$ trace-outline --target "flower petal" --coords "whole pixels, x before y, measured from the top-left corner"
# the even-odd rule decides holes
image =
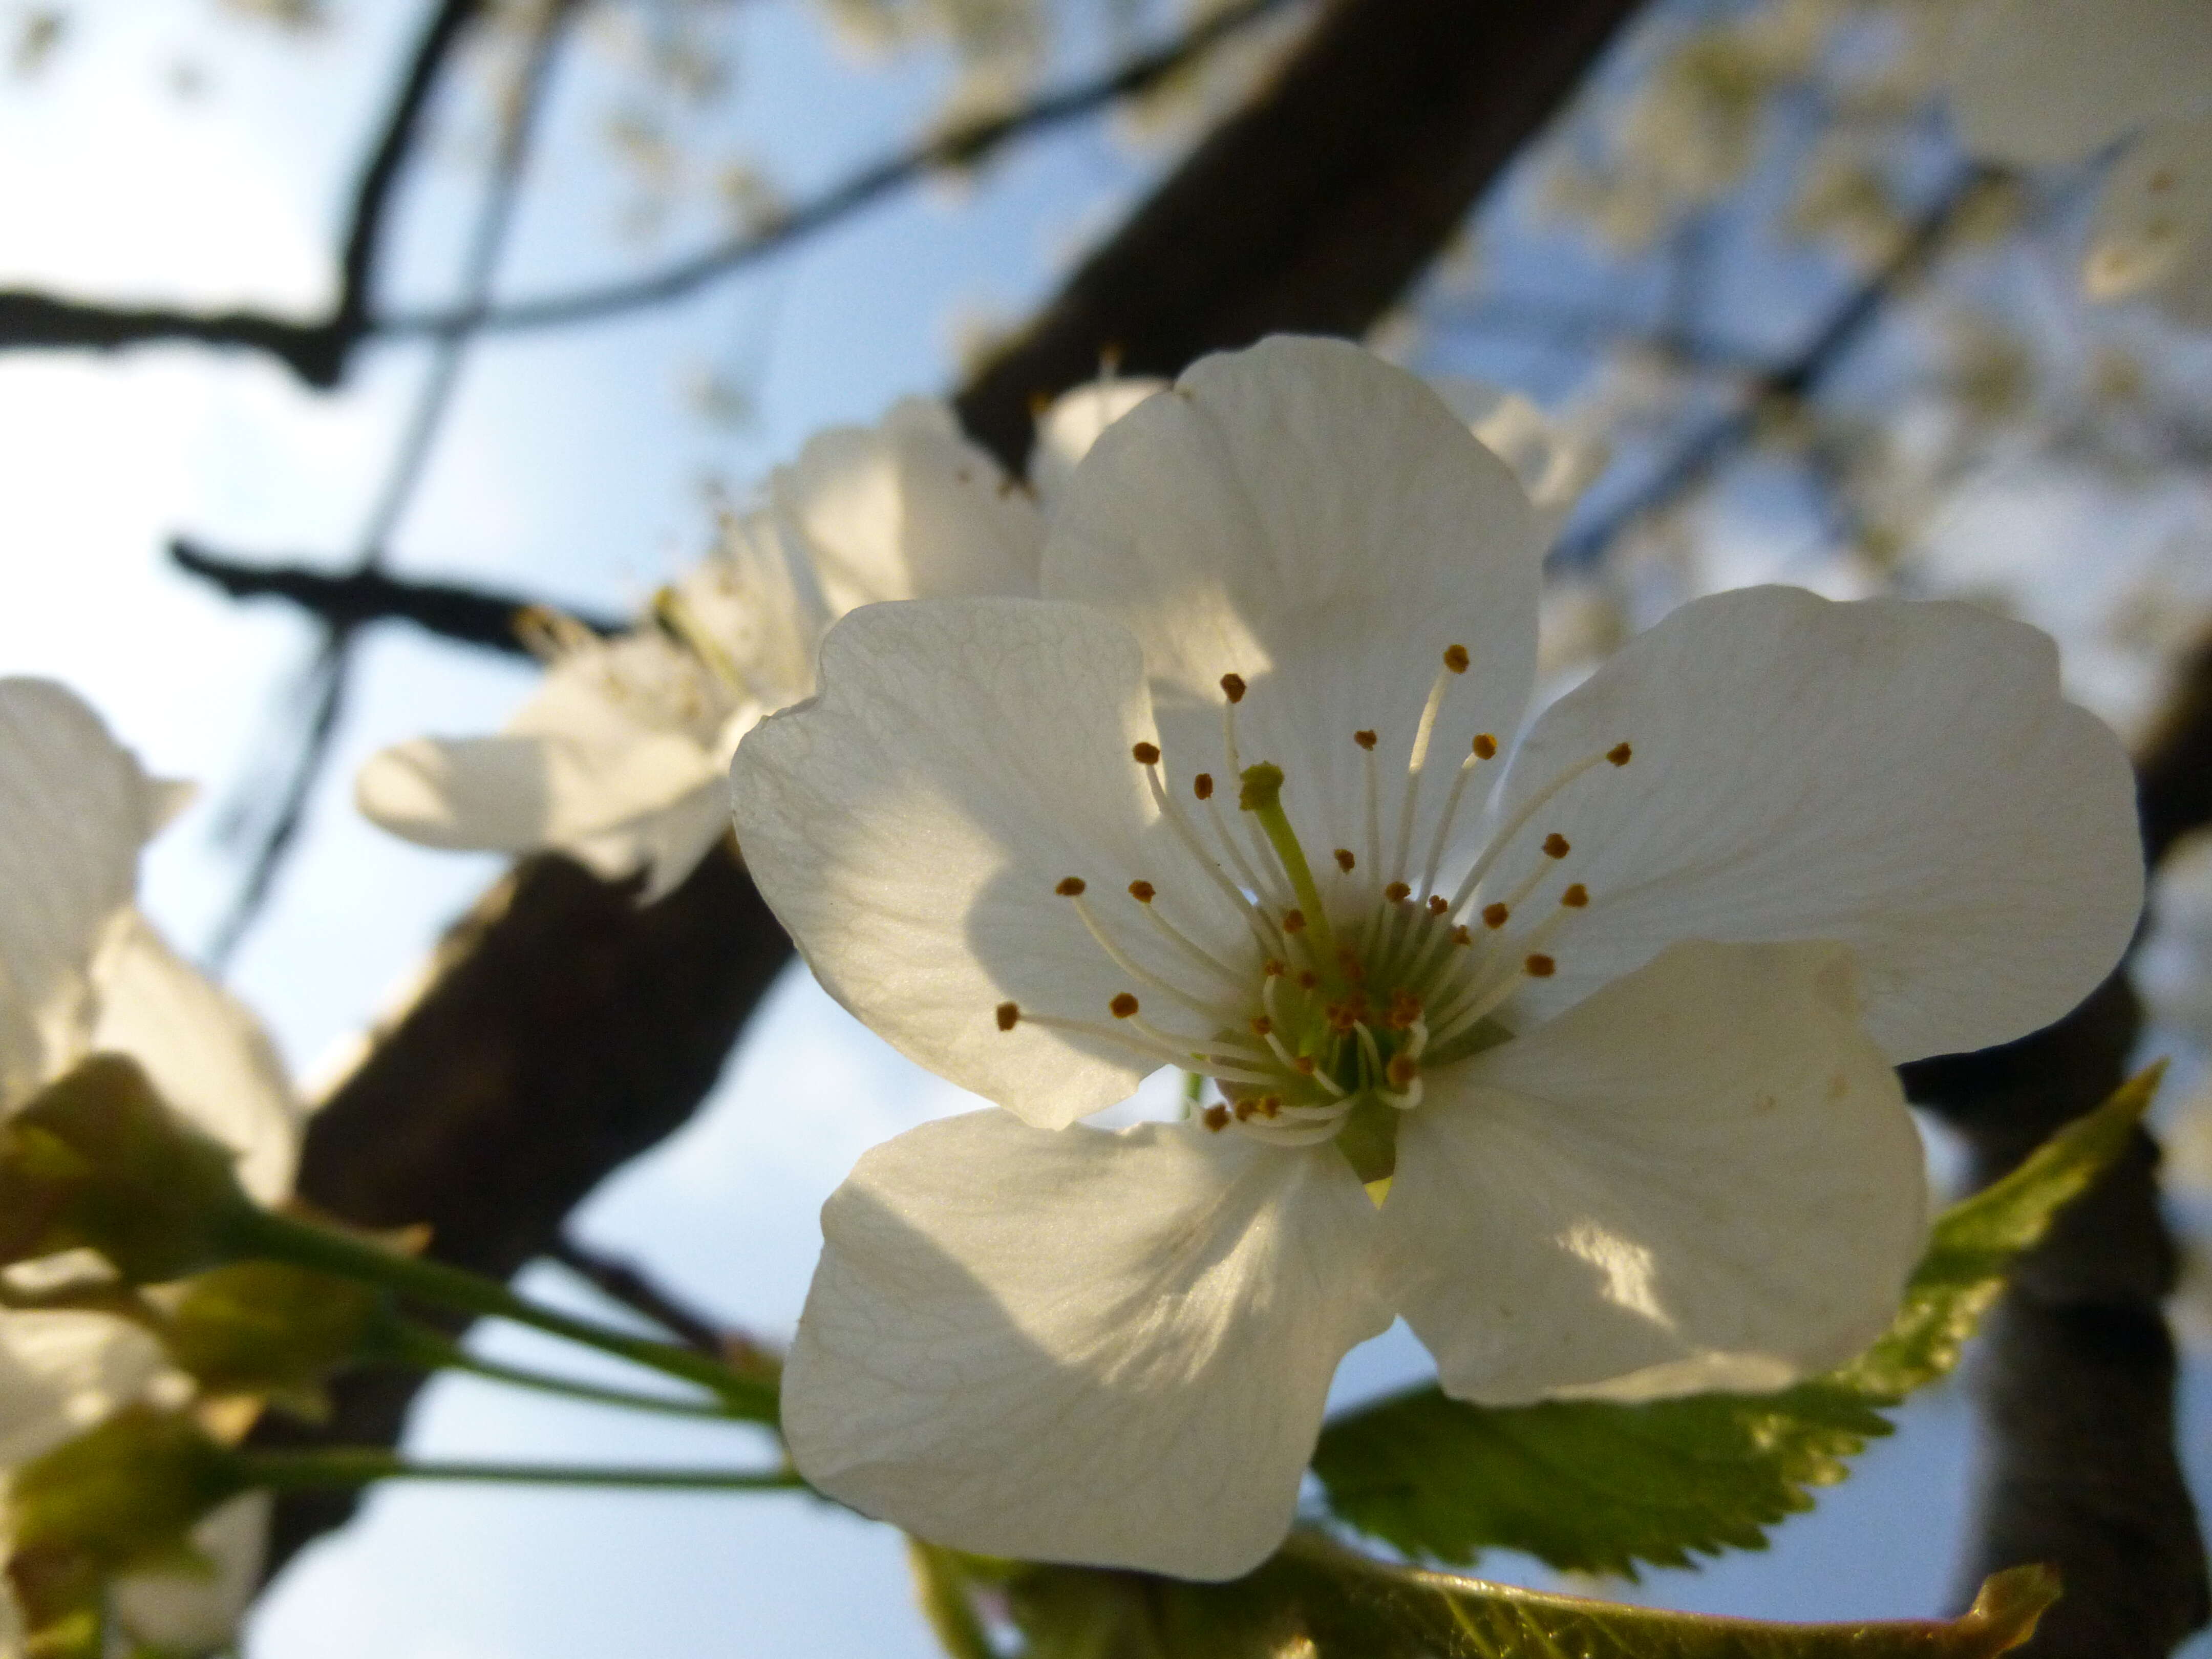
[[[0,1311],[0,1470],[26,1462],[94,1426],[116,1410],[138,1398],[163,1366],[161,1349],[149,1334],[116,1318],[92,1313]]]
[[[1434,378],[1428,383],[1476,438],[1512,469],[1535,511],[1540,544],[1547,548],[1589,485],[1602,472],[1608,459],[1606,445],[1548,416],[1522,394],[1469,377]]]
[[[833,616],[872,602],[906,599],[1035,592],[1043,523],[1033,503],[989,454],[962,436],[948,409],[929,400],[907,399],[875,427],[833,428],[810,439],[794,464],[777,471],[769,483],[773,507],[800,536]]]
[[[175,954],[146,920],[133,908],[112,934],[94,967],[99,1011],[91,1037],[94,1048],[127,1052],[143,1065],[164,1099],[204,1132],[240,1152],[239,1177],[250,1193],[265,1204],[276,1202],[290,1194],[304,1111],[267,1036],[245,1006]]]
[[[1682,945],[1543,1026],[1429,1079],[1428,1102],[1402,1122],[1396,1175],[1382,1212],[1389,1288],[1455,1396],[1495,1404],[1571,1393],[1630,1400],[1713,1389],[1769,1389],[1843,1362],[1885,1330],[1925,1238],[1923,1155],[1893,1071],[1857,1027],[1849,953],[1839,946]]]
[[[2201,106],[2212,83],[2212,9],[2197,0],[1981,0],[1966,9],[1954,26],[1950,53],[1955,118],[1968,152],[1999,161],[2036,165],[2080,159],[2151,122]]]
[[[2156,125],[2123,155],[2105,180],[2084,264],[2084,289],[2096,300],[2114,301],[2141,294],[2151,296],[2175,320],[2195,325],[2212,324],[2212,114]]]
[[[1355,730],[1380,733],[1379,756],[1401,778],[1425,698],[1446,647],[1467,647],[1474,665],[1455,686],[1436,732],[1437,751],[1455,765],[1477,732],[1510,732],[1520,716],[1534,674],[1539,544],[1530,506],[1514,477],[1417,378],[1343,342],[1283,337],[1200,362],[1168,393],[1146,400],[1106,430],[1069,483],[1047,542],[1042,586],[1047,597],[1089,602],[1124,620],[1141,640],[1171,763],[1180,778],[1219,767],[1220,677],[1233,671],[1252,686],[1241,711],[1244,759],[1273,761],[1286,771],[1285,805],[1329,846],[1360,847],[1364,781]]]
[[[1146,1569],[1191,1578],[1227,1579],[1255,1566],[1286,1534],[1334,1369],[1344,1352],[1389,1322],[1371,1287],[1375,1213],[1348,1168],[1328,1149],[1287,1151],[1184,1124],[1042,1132],[985,1111],[927,1124],[870,1152],[823,1209],[825,1246],[785,1377],[784,1423],[799,1469],[826,1492],[938,1542],[983,1553]]]
[[[479,738],[417,738],[386,749],[366,763],[356,780],[356,798],[361,811],[380,827],[424,846],[521,854],[550,848],[572,851],[588,840],[670,808],[720,781],[714,758],[702,744],[683,735],[632,728],[626,741],[589,743],[538,734],[510,734]]]
[[[217,1508],[191,1531],[190,1543],[213,1570],[210,1575],[182,1571],[140,1572],[120,1577],[112,1588],[116,1621],[132,1643],[166,1653],[209,1653],[228,1649],[236,1638],[239,1625],[259,1586],[265,1558],[273,1497],[266,1491],[246,1493]]]
[[[164,796],[85,702],[58,684],[27,678],[0,679],[0,1104],[9,1104],[78,1057],[89,1014],[88,967],[101,939],[132,897],[139,850],[150,834]]]
[[[1048,515],[1054,509],[1076,468],[1104,430],[1132,409],[1170,383],[1159,378],[1114,376],[1086,383],[1061,394],[1036,418],[1035,447],[1029,460],[1029,476],[1033,490]]]
[[[731,777],[738,841],[758,886],[830,994],[917,1062],[1039,1124],[1056,1127],[1121,1099],[1160,1064],[1109,1040],[1060,1032],[1028,1020],[1002,1031],[994,1012],[1006,1000],[1034,1013],[1103,1022],[1110,1000],[1133,983],[1090,934],[1075,904],[1054,891],[1070,875],[1091,884],[1085,904],[1112,919],[1133,957],[1158,959],[1154,938],[1129,920],[1128,880],[1152,878],[1188,933],[1242,943],[1235,915],[1164,842],[1133,745],[1152,736],[1137,644],[1120,624],[1081,607],[1020,599],[963,599],[865,607],[832,629],[823,646],[820,696],[762,722],[740,744]]]
[[[1555,830],[1571,846],[1559,878],[1585,884],[1590,902],[1557,938],[1555,977],[1528,982],[1521,1005],[1535,1014],[1559,1010],[1684,938],[1746,942],[1827,939],[1850,944],[1859,958],[1869,1030],[1893,1061],[1997,1044],[2061,1018],[2110,970],[2132,932],[2142,900],[2142,860],[2128,760],[2109,728],[2061,697],[2055,647],[2041,632],[1962,605],[1881,599],[1838,605],[1790,587],[1728,592],[1686,605],[1638,638],[1538,719],[1511,764],[1497,812],[1508,814],[1575,764],[1631,739],[1635,758],[1623,769],[1599,764],[1528,823],[1488,886],[1499,892],[1542,861],[1537,844]]]

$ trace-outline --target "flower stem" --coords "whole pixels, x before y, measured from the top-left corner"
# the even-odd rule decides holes
[[[386,1286],[400,1295],[481,1316],[501,1318],[547,1333],[706,1389],[724,1403],[728,1417],[775,1425],[778,1420],[778,1391],[771,1382],[740,1376],[714,1360],[682,1346],[637,1337],[532,1303],[499,1282],[425,1258],[400,1254],[353,1237],[256,1207],[234,1218],[234,1240],[240,1252]]]
[[[402,1322],[392,1334],[392,1358],[420,1369],[453,1370],[560,1397],[627,1409],[712,1421],[748,1420],[719,1396],[715,1401],[673,1398],[602,1386],[475,1356],[440,1333]]]
[[[404,1480],[648,1490],[708,1491],[783,1491],[805,1489],[806,1482],[793,1469],[725,1470],[523,1464],[465,1461],[410,1461],[396,1451],[371,1447],[348,1447],[300,1451],[250,1451],[234,1454],[237,1474],[255,1486],[276,1491],[358,1487],[386,1480]]]

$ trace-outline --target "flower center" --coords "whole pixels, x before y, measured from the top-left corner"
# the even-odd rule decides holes
[[[573,618],[548,608],[533,606],[519,618],[518,629],[527,649],[548,667],[573,665],[586,673],[593,687],[606,701],[643,726],[688,734],[711,746],[729,715],[751,694],[744,675],[689,600],[674,587],[664,587],[655,595],[651,623],[613,638],[604,638]]]
[[[1222,678],[1224,758],[1239,787],[1232,817],[1208,772],[1193,776],[1191,811],[1170,790],[1157,744],[1133,746],[1163,818],[1194,871],[1230,900],[1247,922],[1251,949],[1223,954],[1176,926],[1160,887],[1141,877],[1127,884],[1138,911],[1103,915],[1084,877],[1070,874],[1054,890],[1074,907],[1098,946],[1131,981],[1108,1002],[1109,1023],[1000,1004],[996,1018],[1002,1031],[1025,1021],[1098,1038],[1214,1081],[1222,1098],[1202,1110],[1205,1125],[1292,1146],[1334,1140],[1364,1182],[1386,1180],[1394,1170],[1397,1115],[1421,1104],[1425,1073],[1507,1040],[1496,1013],[1526,979],[1554,974],[1553,935],[1590,898],[1584,884],[1565,878],[1573,848],[1556,830],[1542,836],[1532,868],[1505,891],[1492,880],[1506,854],[1528,845],[1540,815],[1568,786],[1602,765],[1626,767],[1633,753],[1626,742],[1576,763],[1533,793],[1490,838],[1455,884],[1439,881],[1455,819],[1474,774],[1499,753],[1492,734],[1478,734],[1456,768],[1420,865],[1413,862],[1415,825],[1440,711],[1470,659],[1462,646],[1446,650],[1413,740],[1388,842],[1376,732],[1352,733],[1364,760],[1365,849],[1334,848],[1319,875],[1285,807],[1285,773],[1273,763],[1243,763],[1236,715],[1249,688],[1235,673]],[[1132,951],[1129,933],[1151,932],[1175,969],[1146,967]],[[1176,1010],[1156,1019],[1146,1003]]]

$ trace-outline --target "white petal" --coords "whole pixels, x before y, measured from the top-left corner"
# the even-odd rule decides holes
[[[2153,297],[2169,315],[2187,325],[2212,325],[2212,115],[2156,125],[2122,156],[2105,182],[2084,266],[2084,288],[2096,300],[2117,300],[2143,294]]]
[[[1546,1025],[1429,1079],[1428,1103],[1406,1117],[1382,1222],[1390,1259],[1385,1279],[1413,1328],[1436,1355],[1447,1392],[1491,1404],[1572,1393],[1629,1400],[1711,1389],[1771,1389],[1843,1362],[1885,1330],[1924,1241],[1926,1186],[1922,1151],[1893,1070],[1856,1027],[1848,951],[1828,945],[1733,946],[1684,944]]]
[[[112,1588],[113,1608],[118,1624],[134,1641],[176,1655],[211,1653],[226,1649],[236,1636],[239,1624],[258,1589],[265,1558],[272,1498],[267,1492],[246,1493],[218,1508],[193,1528],[190,1541],[213,1570],[206,1576],[174,1572],[135,1574],[118,1578]]]
[[[48,681],[0,678],[0,1103],[13,1105],[27,1091],[71,1063],[81,1050],[88,1010],[86,969],[103,935],[133,896],[138,851],[150,834],[164,793],[112,738],[93,710],[72,693]]]
[[[1029,461],[1029,476],[1033,490],[1048,515],[1054,510],[1075,469],[1106,428],[1133,408],[1170,383],[1156,378],[1111,376],[1076,386],[1056,398],[1036,420],[1035,447]]]
[[[162,1097],[201,1129],[240,1152],[240,1178],[254,1197],[270,1204],[289,1195],[304,1113],[273,1048],[253,1016],[240,1002],[179,957],[134,908],[111,936],[93,968],[99,1010],[91,1037],[94,1047],[128,1053],[144,1066]]]
[[[549,848],[566,850],[671,807],[720,781],[714,758],[704,746],[685,735],[632,728],[625,743],[586,743],[533,734],[458,739],[416,738],[384,750],[367,762],[356,781],[359,809],[380,827],[426,846],[523,854]]]
[[[1556,938],[1557,976],[1529,983],[1522,1002],[1535,1012],[1559,1009],[1684,938],[1746,942],[1833,939],[1857,952],[1873,1035],[1894,1061],[2008,1042],[2064,1015],[2109,971],[2131,933],[2141,903],[2142,871],[2130,768],[2110,729],[2060,696],[2056,648],[2042,632],[1960,605],[1881,599],[1838,605],[1793,588],[1726,592],[1684,606],[1628,645],[1537,720],[1512,763],[1498,811],[1507,813],[1574,763],[1631,739],[1635,758],[1623,769],[1600,763],[1528,824],[1488,888],[1499,892],[1541,860],[1537,844],[1555,830],[1572,844],[1557,879],[1585,883],[1591,902]]]
[[[1152,737],[1137,643],[1118,623],[1080,607],[1017,599],[968,599],[867,606],[833,628],[823,646],[820,696],[762,722],[740,745],[731,778],[739,846],[762,891],[830,994],[916,1061],[1042,1125],[1060,1126],[1123,1098],[1160,1063],[1101,1040],[1066,1036],[1025,1020],[1010,1032],[997,1029],[996,1006],[1011,1000],[1031,1012],[1103,1022],[1112,997],[1133,988],[1054,888],[1072,875],[1089,884],[1085,902],[1123,932],[1133,956],[1156,960],[1158,949],[1124,888],[1134,878],[1152,878],[1186,932],[1240,944],[1236,916],[1164,842],[1132,744]],[[1153,1011],[1172,1030],[1177,1012],[1168,1003]]]
[[[1042,522],[1033,503],[987,453],[961,436],[943,405],[908,399],[875,428],[833,428],[810,439],[794,464],[775,473],[769,487],[775,508],[803,538],[833,615],[878,600],[1035,592]]]
[[[1437,731],[1435,752],[1455,766],[1477,732],[1510,732],[1533,679],[1539,549],[1528,501],[1511,474],[1417,378],[1343,342],[1280,337],[1200,361],[1168,393],[1146,400],[1108,429],[1075,475],[1054,519],[1043,566],[1046,596],[1085,601],[1123,619],[1142,641],[1171,766],[1179,780],[1222,768],[1219,678],[1234,671],[1252,686],[1242,708],[1243,759],[1282,765],[1288,810],[1326,848],[1362,846],[1364,770],[1353,732],[1376,730],[1385,779],[1401,780],[1419,717],[1447,646],[1467,647],[1475,665],[1456,682]]]
[[[149,1334],[120,1320],[89,1313],[0,1311],[0,1468],[24,1462],[98,1424],[111,1413],[137,1399],[162,1368],[161,1351]]]
[[[2154,121],[2200,107],[2212,89],[2212,9],[2199,0],[1981,0],[1966,9],[1954,25],[1950,52],[1955,118],[1967,150],[1997,161],[2035,164],[2079,159]]]
[[[1605,445],[1549,416],[1522,395],[1469,377],[1437,377],[1429,384],[1480,441],[1511,467],[1535,511],[1540,543],[1548,548],[1583,494],[1604,469],[1608,458]]]
[[[784,1425],[800,1470],[832,1496],[940,1543],[989,1554],[1147,1569],[1195,1579],[1226,1579],[1255,1566],[1286,1534],[1337,1360],[1389,1322],[1371,1289],[1375,1213],[1348,1168],[1327,1148],[1285,1151],[1184,1124],[1042,1132],[989,1111],[927,1124],[870,1152],[823,1210],[824,1248],[784,1381]]]
[[[713,778],[664,806],[622,826],[578,840],[563,849],[606,879],[618,879],[642,872],[646,878],[637,897],[640,905],[653,903],[681,884],[729,829],[728,786],[719,771]]]

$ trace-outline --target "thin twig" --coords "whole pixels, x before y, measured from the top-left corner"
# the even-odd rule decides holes
[[[1288,3],[1288,0],[1244,0],[1214,14],[1168,45],[1131,58],[1106,74],[1046,96],[1020,110],[968,123],[868,166],[758,230],[735,237],[645,276],[538,299],[398,313],[372,322],[368,331],[380,337],[436,337],[536,330],[605,319],[681,298],[854,214],[882,197],[935,173],[975,166],[1011,141],[1072,122],[1153,87],[1224,40]]]
[[[509,654],[529,655],[516,629],[524,613],[554,609],[603,636],[619,632],[625,623],[510,592],[470,585],[413,580],[368,568],[336,574],[297,563],[267,565],[235,560],[181,537],[170,543],[170,557],[179,568],[212,584],[234,600],[273,597],[293,605],[327,626],[351,630],[384,621],[405,621],[441,639]]]
[[[285,362],[303,381],[322,388],[334,386],[368,323],[370,296],[398,179],[415,143],[431,94],[458,43],[483,9],[483,0],[442,0],[418,41],[393,106],[357,185],[341,258],[339,292],[330,316],[317,321],[296,321],[247,312],[199,313],[159,307],[114,307],[76,302],[28,290],[0,290],[0,349],[78,347],[109,349],[151,341],[171,340],[261,350]]]
[[[1892,295],[1923,272],[1941,252],[1971,202],[1998,176],[1990,167],[1969,166],[1920,218],[1892,258],[1847,295],[1793,357],[1748,381],[1735,405],[1698,429],[1666,464],[1628,497],[1597,520],[1564,538],[1553,556],[1562,566],[1572,567],[1593,564],[1628,530],[1702,483],[1755,434],[1761,420],[1778,406],[1800,399],[1816,388],[1859,342]]]
[[[563,1234],[545,1249],[545,1255],[617,1303],[638,1313],[697,1352],[720,1359],[728,1346],[726,1329],[668,1293],[634,1264],[599,1252],[576,1240],[572,1234]]]
[[[357,624],[337,619],[329,621],[310,672],[317,693],[294,757],[231,908],[216,931],[208,955],[218,971],[226,965],[265,906],[279,869],[297,840],[345,706]],[[512,222],[533,132],[543,106],[556,46],[580,0],[557,0],[544,13],[529,49],[515,107],[495,156],[489,182],[465,260],[461,284],[465,304],[479,304],[487,297]],[[354,574],[374,575],[419,485],[458,384],[467,342],[453,338],[439,340],[384,483],[355,543]],[[418,100],[428,90],[410,85],[409,94]],[[387,182],[398,162],[391,160],[383,176]]]

